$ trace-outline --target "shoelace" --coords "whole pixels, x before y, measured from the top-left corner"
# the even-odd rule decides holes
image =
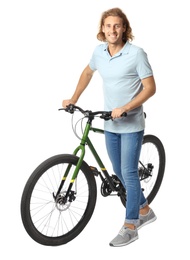
[[[124,236],[126,232],[126,231],[128,228],[124,226],[123,226],[119,232],[119,235]]]

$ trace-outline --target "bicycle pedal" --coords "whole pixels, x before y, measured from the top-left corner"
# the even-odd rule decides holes
[[[90,167],[92,171],[95,176],[98,176],[100,173],[96,167],[92,166],[90,166]]]

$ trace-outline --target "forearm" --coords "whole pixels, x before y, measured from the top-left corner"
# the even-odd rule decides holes
[[[123,107],[126,113],[127,112],[128,112],[136,108],[141,106],[144,103],[152,96],[153,96],[155,92],[149,91],[145,89],[143,89],[136,97],[127,104],[124,106]]]
[[[78,100],[80,96],[85,89],[88,85],[93,75],[93,71],[90,69],[89,64],[83,71],[79,79],[77,86],[73,95],[71,99],[64,100],[62,101],[62,105],[64,108],[68,106],[70,104],[75,104]]]
[[[144,103],[151,97],[155,94],[156,90],[156,87],[155,82],[153,77],[150,77],[143,80],[142,79],[142,83],[144,87],[142,91],[132,100],[127,104],[123,106],[123,109],[126,111],[124,112],[129,112],[129,111],[134,109],[140,106]]]
[[[73,95],[71,99],[74,102],[72,103],[76,103],[81,95],[88,85],[93,75],[93,71],[89,70],[89,67],[87,66],[82,73],[79,79],[77,86]]]
[[[132,100],[128,103],[121,107],[113,109],[112,113],[112,117],[115,118],[119,118],[124,112],[128,112],[140,106],[145,102],[152,96],[154,95],[156,91],[156,87],[155,82],[153,76],[142,80],[143,87],[144,87],[142,91]]]

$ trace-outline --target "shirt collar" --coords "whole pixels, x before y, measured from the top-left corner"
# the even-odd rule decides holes
[[[131,45],[132,44],[127,41],[123,47],[120,51],[119,53],[118,51],[118,55],[127,54],[128,54],[131,46]],[[105,46],[104,51],[108,51],[108,43],[106,43]]]

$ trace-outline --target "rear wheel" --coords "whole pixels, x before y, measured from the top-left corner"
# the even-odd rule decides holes
[[[153,201],[158,192],[162,182],[164,174],[165,168],[165,152],[164,147],[161,141],[156,136],[152,135],[145,135],[143,139],[143,144],[142,146],[138,170],[139,168],[139,178],[141,183],[141,187],[143,191],[144,195],[147,200],[149,204]],[[121,200],[124,206],[126,206],[126,203],[127,195],[125,196],[121,196]]]
[[[71,191],[67,193],[68,188],[71,182],[71,178],[76,165],[78,161],[78,157],[73,155],[58,155],[50,158],[37,167],[37,168],[29,178],[24,189],[21,201],[21,215],[24,226],[29,235],[37,242],[44,245],[56,246],[67,243],[76,237],[84,228],[86,226],[92,215],[95,207],[97,192],[95,179],[89,166],[84,161],[82,164],[77,177],[73,184]],[[68,165],[71,167],[69,173],[61,190],[57,197],[56,195],[61,182]]]
[[[139,176],[141,183],[141,187],[144,193],[145,197],[146,198],[147,198],[149,204],[151,203],[157,194],[161,185],[163,179],[165,168],[165,152],[164,147],[161,141],[156,136],[152,135],[145,135],[143,141],[143,142],[139,163]]]

